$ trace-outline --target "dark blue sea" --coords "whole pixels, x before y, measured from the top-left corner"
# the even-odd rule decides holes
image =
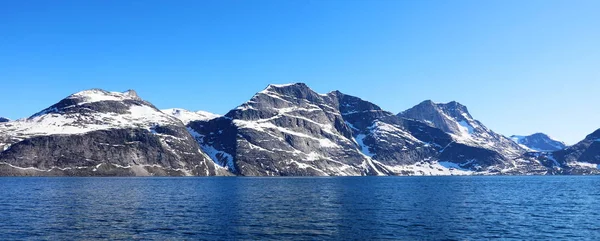
[[[517,240],[600,240],[600,177],[586,176],[519,176],[479,177],[346,177],[324,178],[250,178],[228,177],[188,178],[0,178],[0,240],[245,240],[481,240],[494,239]]]

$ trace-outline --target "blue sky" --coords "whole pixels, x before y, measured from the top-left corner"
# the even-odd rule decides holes
[[[304,82],[320,93],[337,90],[369,100],[392,112],[399,112],[429,98],[437,102],[459,101],[469,107],[472,115],[494,130],[505,135],[544,132],[572,144],[600,127],[600,46],[600,1],[513,0],[433,1],[392,0],[366,1],[343,0],[235,1],[62,1],[1,1],[0,7],[0,115],[14,119],[28,116],[75,92],[90,88],[101,88],[113,91],[133,89],[160,108],[180,107],[192,110],[205,110],[222,114],[242,103],[271,83]]]

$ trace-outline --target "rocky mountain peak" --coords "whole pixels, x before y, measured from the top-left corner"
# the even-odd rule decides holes
[[[447,103],[436,103],[430,100],[426,100],[415,106],[405,111],[397,114],[402,117],[422,121],[433,127],[439,128],[446,132],[454,134],[460,134],[466,131],[467,132],[472,133],[479,125],[471,116],[465,106],[455,101]]]
[[[399,113],[399,115],[404,116],[414,116],[417,112],[424,113],[428,113],[429,116],[435,113],[447,115],[451,117],[456,118],[462,119],[467,117],[471,117],[468,111],[467,107],[459,103],[460,102],[453,101],[446,103],[437,103],[431,100],[426,100],[403,112]]]
[[[416,106],[429,106],[434,107],[438,104],[436,103],[431,100],[425,100],[423,101]]]
[[[304,84],[306,83],[299,82],[295,82],[297,83],[278,84],[269,84],[267,87],[267,89],[272,88],[279,89],[283,89],[300,88],[304,88],[309,89],[308,85]]]
[[[398,114],[400,117],[417,120],[425,123],[432,127],[434,127],[452,135],[456,142],[492,150],[502,153],[506,156],[512,157],[520,155],[525,150],[514,142],[507,138],[494,132],[486,127],[480,122],[474,119],[470,114],[467,107],[455,101],[444,103],[434,103],[433,101],[427,100],[405,111]]]
[[[257,94],[266,94],[273,93],[285,96],[301,99],[305,99],[309,101],[317,101],[320,95],[314,91],[304,83],[293,83],[289,84],[273,84],[269,85],[266,89]]]
[[[0,117],[0,123],[3,122],[9,122],[10,120],[10,119],[2,117]]]
[[[560,141],[554,139],[547,135],[543,133],[537,133],[527,136],[514,135],[510,137],[510,138],[524,148],[532,151],[545,152],[557,151],[562,149],[566,147],[566,144]]]
[[[90,89],[88,90],[84,90],[71,95],[66,99],[73,99],[79,101],[78,105],[79,104],[90,103],[94,102],[107,101],[112,101],[135,100],[141,100],[136,91],[132,90],[128,90],[124,92],[111,92],[101,89]]]
[[[124,92],[112,92],[101,89],[90,89],[75,93],[63,99],[57,103],[29,117],[29,119],[52,113],[58,114],[75,113],[110,113],[124,114],[129,112],[132,106],[145,106],[152,109],[155,111],[159,111],[152,104],[140,98],[135,91],[131,90]]]
[[[131,89],[128,90],[122,93],[130,97],[139,99],[140,98],[135,90]]]

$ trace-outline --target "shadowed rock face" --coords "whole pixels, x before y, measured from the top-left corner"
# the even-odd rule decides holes
[[[0,123],[5,122],[9,122],[10,120],[6,118],[2,117],[0,117]]]
[[[148,176],[152,175],[167,176],[198,175],[204,176],[222,174],[223,170],[217,167],[198,147],[194,139],[180,121],[161,112],[148,102],[142,100],[132,90],[125,93],[108,92],[101,90],[90,90],[77,93],[26,119],[0,124],[0,175],[31,175],[46,176],[51,175],[96,176]]]
[[[552,153],[553,156],[565,171],[569,174],[594,173],[600,173],[598,169],[598,164],[600,164],[600,129],[598,129],[583,140],[576,144],[568,147],[562,150],[556,151]]]
[[[546,152],[557,151],[565,148],[566,144],[560,141],[555,140],[545,134],[541,133],[538,133],[527,136],[521,136],[515,135],[511,136],[511,139],[524,147],[533,151],[541,151]]]

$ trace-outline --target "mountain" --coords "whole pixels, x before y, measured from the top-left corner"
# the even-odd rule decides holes
[[[245,103],[221,117],[206,121],[193,121],[188,124],[191,133],[195,136],[203,150],[207,153],[219,164],[226,167],[235,174],[249,176],[300,176],[315,175],[319,176],[330,175],[388,175],[387,170],[357,149],[357,144],[353,141],[351,129],[345,124],[339,109],[339,104],[334,95],[321,95],[313,91],[304,84],[298,83],[285,85],[270,85],[264,90],[258,93]]]
[[[456,102],[441,104],[427,101],[399,114],[393,114],[366,100],[337,91],[319,94],[302,83],[270,85],[224,116],[181,109],[160,110],[137,95],[135,91],[111,92],[95,89],[78,92],[27,118],[0,123],[0,176],[199,176],[222,175],[261,176],[352,176],[375,175],[475,175],[550,174],[600,174],[600,129],[577,144],[557,151],[535,152],[531,148],[549,149],[541,144],[553,142],[546,136],[513,137],[519,141],[532,147],[524,148],[512,140],[494,132],[472,117],[466,107]]]
[[[511,136],[512,140],[521,145],[523,148],[534,151],[547,152],[557,151],[565,148],[566,144],[560,141],[553,139],[547,135],[542,133],[538,133],[527,136],[523,136],[515,135]]]
[[[188,124],[192,121],[205,121],[220,117],[220,115],[215,114],[203,111],[198,111],[194,112],[183,109],[177,108],[173,108],[171,109],[167,109],[161,110],[162,112],[172,116],[180,120],[185,124],[187,125]]]
[[[9,122],[10,120],[10,119],[2,117],[0,117],[0,123],[5,122]]]
[[[381,110],[378,106],[354,96],[346,95],[338,91],[330,93],[338,98],[340,105],[340,111],[347,125],[351,128],[353,137],[364,154],[383,164],[389,170],[396,175],[457,175],[472,174],[476,172],[500,172],[494,168],[506,169],[499,157],[486,159],[482,157],[482,153],[459,143],[455,143],[450,135],[441,130],[421,122],[399,117],[389,112]]]
[[[494,151],[508,158],[512,158],[517,157],[526,151],[523,148],[508,138],[494,132],[472,117],[468,111],[466,106],[454,101],[447,103],[437,103],[427,100],[405,111],[397,114],[402,117],[421,121],[433,127],[439,128],[452,136],[455,142],[474,147],[478,147]]]
[[[461,158],[472,161],[465,163],[463,162],[462,166],[468,163],[474,163],[480,166],[487,166],[493,173],[512,174],[539,174],[547,172],[547,167],[538,162],[532,162],[519,158],[527,151],[510,139],[502,135],[496,133],[471,116],[466,106],[454,101],[447,103],[435,103],[431,100],[427,100],[397,115],[400,117],[415,120],[426,124],[432,127],[437,128],[449,134],[452,138],[452,144],[461,145],[451,150],[443,150],[447,155],[441,158],[451,161],[456,162]]]
[[[477,173],[498,174],[510,169],[514,169],[514,164],[498,153],[485,148],[475,147],[455,141],[455,136],[435,127],[422,122],[404,118],[383,110],[378,106],[359,98],[336,91],[325,94],[316,93],[303,83],[281,85],[271,85],[255,95],[247,102],[221,117],[208,120],[191,121],[187,126],[203,150],[220,165],[226,167],[235,174],[252,176],[259,175],[281,176],[292,175],[429,175],[472,174]],[[512,144],[520,151],[519,147],[508,139],[507,145]]]
[[[574,145],[567,147],[564,149],[551,153],[550,158],[554,160],[559,165],[562,172],[561,174],[600,174],[600,129],[599,129],[589,135],[583,140]]]
[[[195,141],[181,121],[160,111],[150,103],[143,100],[132,90],[122,93],[93,89],[76,93],[41,111],[28,118],[0,124],[0,175],[44,175],[93,176],[204,175],[214,175],[227,173],[223,169],[215,166],[208,156],[199,149]]]

